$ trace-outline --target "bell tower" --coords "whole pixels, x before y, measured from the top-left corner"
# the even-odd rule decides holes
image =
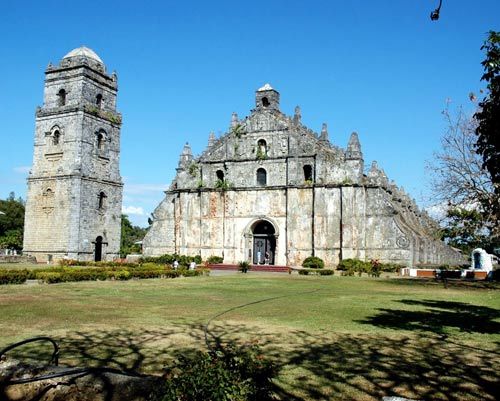
[[[103,62],[95,52],[85,46],[70,51],[55,67],[50,63],[45,72],[44,100],[43,106],[37,108],[36,115],[33,166],[29,175],[25,219],[24,242],[24,253],[35,257],[42,262],[67,258],[81,260],[111,260],[119,256],[121,226],[122,182],[119,169],[121,114],[116,111],[117,77],[115,73],[109,75]]]
[[[256,110],[279,110],[279,106],[280,96],[278,92],[267,83],[263,87],[259,88],[256,92]]]

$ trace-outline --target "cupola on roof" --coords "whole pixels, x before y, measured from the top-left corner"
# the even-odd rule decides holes
[[[262,91],[275,90],[274,87],[273,89],[269,83],[266,83],[265,85],[258,89],[258,91]]]
[[[104,64],[101,58],[91,49],[87,47],[83,46],[80,47],[75,49],[74,49],[68,53],[63,57],[63,59],[75,57],[86,57],[98,62],[102,64]]]

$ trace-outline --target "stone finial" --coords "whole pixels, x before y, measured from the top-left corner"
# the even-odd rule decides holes
[[[297,105],[295,108],[294,112],[293,121],[297,124],[301,122],[301,110],[300,106]]]
[[[214,144],[216,140],[215,134],[212,130],[209,134],[208,145],[208,147],[212,147]]]
[[[239,123],[239,121],[238,116],[236,112],[233,112],[231,118],[231,122],[230,127],[232,128],[236,127]]]
[[[327,124],[325,123],[323,123],[319,139],[322,141],[324,141],[328,142],[329,139],[328,136]]]
[[[179,165],[178,163],[179,168],[183,168],[189,165],[190,162],[192,161],[193,157],[190,145],[186,142],[181,153],[179,160]]]
[[[379,167],[377,161],[372,161],[372,163],[367,175],[372,184],[379,185],[377,186],[387,187],[388,183],[387,176],[386,176],[384,171],[380,168]]]
[[[347,148],[346,154],[346,158],[349,159],[362,159],[363,157],[361,150],[361,146],[359,140],[357,132],[353,132],[350,137]]]

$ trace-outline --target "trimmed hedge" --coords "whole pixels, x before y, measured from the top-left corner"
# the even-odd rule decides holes
[[[328,269],[307,268],[306,268],[305,268],[298,270],[299,275],[316,275],[325,276],[334,275],[334,270]]]
[[[364,273],[374,276],[378,277],[381,272],[399,272],[400,269],[406,267],[406,266],[394,263],[383,263],[376,260],[372,260],[369,262],[362,261],[358,259],[344,259],[338,264],[337,270],[342,271],[342,275],[348,276],[352,276],[356,273],[360,276]]]
[[[307,268],[320,269],[324,268],[324,262],[321,258],[313,256],[309,256],[303,261],[302,266],[302,267]]]
[[[213,255],[207,258],[207,263],[212,264],[218,264],[223,263],[223,257]]]
[[[194,262],[199,266],[202,262],[202,258],[198,255],[194,256],[190,256],[174,254],[167,254],[156,257],[144,257],[140,258],[139,263],[146,263],[165,264],[172,265],[175,260],[177,260],[180,266],[189,266],[190,262]]]
[[[184,267],[174,270],[169,266],[148,263],[143,265],[132,265],[128,267],[119,266],[103,267],[76,267],[60,266],[29,270],[0,270],[0,284],[20,284],[25,283],[27,279],[36,279],[42,282],[50,284],[64,282],[68,282],[106,280],[120,280],[158,278],[174,278],[182,276],[187,277],[191,277],[205,275],[209,275],[209,270],[202,268],[194,270],[189,270]]]
[[[25,283],[28,278],[28,271],[26,270],[0,270],[0,285],[3,284],[21,284]]]

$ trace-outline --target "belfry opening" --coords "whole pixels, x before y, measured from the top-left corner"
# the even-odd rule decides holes
[[[264,220],[259,220],[254,226],[252,230],[253,238],[253,264],[267,264],[274,265],[276,244],[275,229],[273,225],[268,221]]]

